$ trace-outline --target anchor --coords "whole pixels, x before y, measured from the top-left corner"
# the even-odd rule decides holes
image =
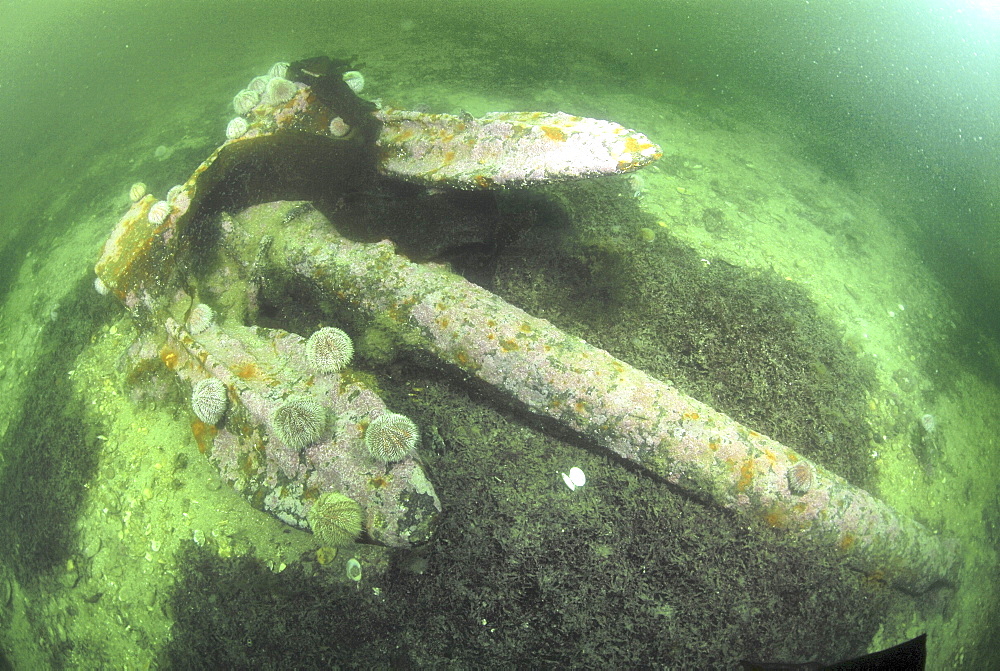
[[[346,322],[377,328],[399,347],[426,357],[455,378],[475,382],[524,412],[544,418],[677,487],[723,508],[765,521],[779,533],[796,533],[804,546],[835,546],[849,565],[914,594],[954,581],[960,566],[957,546],[813,461],[583,340],[506,302],[455,269],[461,262],[491,263],[490,243],[511,233],[497,223],[501,217],[527,227],[534,191],[549,183],[633,172],[661,158],[660,148],[645,135],[612,122],[559,113],[429,114],[377,105],[360,97],[363,78],[348,61],[319,57],[275,66],[237,95],[226,141],[162,200],[134,188],[134,201],[107,240],[95,269],[97,290],[118,297],[145,332],[146,348],[192,390],[192,429],[200,449],[252,505],[333,545],[359,539],[394,547],[410,547],[431,541],[442,507],[416,446],[420,429],[385,403],[369,377],[352,368]],[[313,333],[293,333],[261,322],[261,305],[277,295],[293,304],[289,309],[329,324]],[[373,221],[389,211],[396,230]]]

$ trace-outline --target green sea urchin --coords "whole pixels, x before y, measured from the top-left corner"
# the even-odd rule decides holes
[[[291,397],[282,402],[273,412],[271,418],[271,428],[280,440],[290,447],[300,449],[318,440],[326,427],[326,411],[324,407],[313,399],[304,397]]]
[[[354,350],[350,337],[342,330],[331,327],[325,327],[313,333],[309,338],[306,346],[308,359],[312,366],[321,372],[330,373],[337,372],[351,360]]]
[[[364,438],[367,446],[374,457],[380,460],[388,462],[401,460],[415,447],[419,438],[419,430],[415,423],[403,415],[387,412],[371,422],[366,429]]]
[[[226,386],[222,381],[216,378],[207,378],[197,383],[194,387],[192,395],[192,408],[197,417],[206,424],[215,425],[221,420],[225,412],[228,402]]]
[[[349,497],[338,492],[331,491],[320,495],[308,512],[307,517],[310,528],[319,540],[326,545],[335,546],[345,545],[358,537],[362,529],[362,512],[359,504]]]
[[[189,332],[193,335],[200,334],[209,328],[214,322],[214,311],[207,305],[203,303],[197,303],[191,310],[188,316],[187,323]]]

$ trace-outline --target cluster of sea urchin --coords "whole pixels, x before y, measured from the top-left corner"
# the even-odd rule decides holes
[[[362,513],[359,504],[349,497],[338,492],[332,491],[320,495],[309,510],[307,518],[311,530],[322,543],[332,546],[339,546],[344,545],[354,540],[360,535],[362,528]]]

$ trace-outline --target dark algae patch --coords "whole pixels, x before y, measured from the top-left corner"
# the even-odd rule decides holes
[[[736,267],[719,260],[705,259],[678,241],[636,206],[624,182],[610,179],[552,189],[552,199],[561,204],[566,218],[551,226],[544,222],[520,235],[498,260],[495,291],[506,299],[659,378],[671,381],[683,392],[730,415],[747,426],[812,457],[857,486],[871,486],[873,467],[867,449],[873,433],[868,421],[868,395],[875,385],[874,367],[842,343],[842,329],[821,314],[803,290],[772,272]],[[639,231],[656,231],[651,241]]]
[[[106,317],[106,310],[100,303],[89,278],[84,278],[66,297],[48,322],[41,339],[43,346],[34,369],[24,382],[30,387],[25,396],[31,399],[12,420],[1,450],[6,464],[0,472],[0,535],[0,552],[22,581],[31,584],[56,570],[62,570],[73,555],[77,541],[77,519],[85,499],[88,485],[96,475],[99,427],[88,419],[87,399],[76,396],[69,374],[79,353]]]

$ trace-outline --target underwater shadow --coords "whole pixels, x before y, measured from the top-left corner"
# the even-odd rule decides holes
[[[76,522],[86,495],[86,486],[95,477],[98,461],[100,428],[85,420],[85,399],[76,396],[68,373],[92,333],[107,319],[107,307],[94,292],[90,277],[82,277],[61,305],[58,317],[52,320],[39,337],[42,350],[34,368],[22,381],[28,388],[20,413],[13,418],[0,447],[7,464],[0,474],[0,536],[6,539],[0,548],[4,561],[12,566],[20,583],[29,584],[57,566],[64,566],[76,543]]]

